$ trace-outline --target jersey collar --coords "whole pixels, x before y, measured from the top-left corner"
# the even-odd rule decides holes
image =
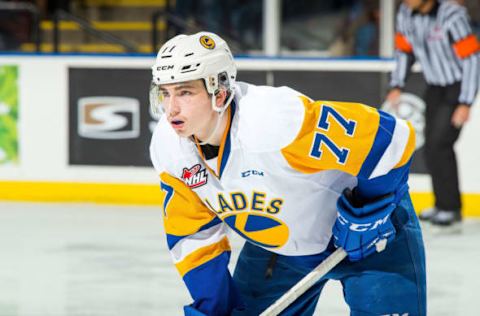
[[[217,160],[217,169],[218,173],[214,172],[208,165],[206,162],[205,165],[209,170],[213,174],[218,178],[221,178],[229,157],[231,149],[231,138],[230,134],[233,118],[235,114],[236,108],[235,102],[233,100],[231,104],[227,109],[228,113],[227,112],[228,118],[227,125],[223,134],[220,145]],[[202,150],[198,141],[196,138],[194,138],[197,149],[201,157],[204,161],[206,160]]]

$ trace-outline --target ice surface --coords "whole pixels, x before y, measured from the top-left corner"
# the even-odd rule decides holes
[[[106,206],[94,204],[16,203],[0,203],[0,316],[50,316],[84,315],[119,316],[182,315],[182,306],[191,302],[189,296],[169,257],[164,236],[160,208],[139,206]],[[455,235],[435,235],[427,228],[424,233],[427,250],[429,315],[477,315],[480,308],[477,292],[480,288],[480,220],[469,220],[464,223],[463,233]],[[343,300],[341,288],[336,281],[327,284],[320,299],[316,315],[349,315],[348,309]],[[241,246],[241,241],[234,237],[232,243],[237,251]],[[239,252],[235,251],[232,257],[234,262]]]

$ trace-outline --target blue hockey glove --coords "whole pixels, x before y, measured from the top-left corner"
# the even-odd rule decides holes
[[[375,252],[379,252],[383,250],[388,242],[392,241],[395,235],[395,229],[391,221],[390,215],[396,207],[394,201],[395,195],[391,194],[366,204],[362,205],[355,200],[351,189],[346,189],[339,198],[337,202],[337,218],[333,228],[334,245],[337,247],[342,247],[347,253],[350,261],[358,261],[370,255]]]

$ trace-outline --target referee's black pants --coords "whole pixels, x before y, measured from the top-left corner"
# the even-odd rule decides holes
[[[432,178],[433,188],[435,199],[435,206],[440,209],[460,212],[461,208],[461,204],[457,164],[454,148],[454,144],[458,138],[460,133],[460,129],[453,126],[451,122],[452,115],[458,104],[458,97],[460,93],[460,83],[456,83],[445,87],[428,85],[425,96],[426,107],[425,146],[425,155],[427,167]]]

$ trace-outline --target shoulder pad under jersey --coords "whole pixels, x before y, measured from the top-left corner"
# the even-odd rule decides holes
[[[301,98],[306,96],[288,87],[280,87],[258,86],[242,83],[237,84],[236,100],[238,107],[238,119],[235,125],[237,135],[244,148],[250,151],[258,151],[258,152],[279,150],[293,141],[300,130],[303,122],[305,109]]]

